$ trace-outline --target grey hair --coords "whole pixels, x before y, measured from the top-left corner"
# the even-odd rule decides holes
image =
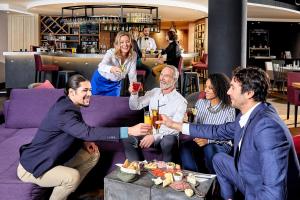
[[[171,65],[165,65],[165,67],[167,67],[173,70],[173,77],[175,81],[175,84],[178,80],[179,76],[179,72],[177,68],[175,66]]]

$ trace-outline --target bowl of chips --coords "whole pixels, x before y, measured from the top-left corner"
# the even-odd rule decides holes
[[[138,161],[131,161],[133,162],[128,161],[128,160],[127,158],[123,164],[116,164],[116,166],[120,167],[120,170],[125,173],[134,174],[140,174],[140,165]]]

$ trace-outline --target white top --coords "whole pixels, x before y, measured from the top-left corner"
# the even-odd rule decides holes
[[[149,105],[149,110],[152,116],[151,109],[158,109],[158,100],[159,102],[159,114],[164,114],[171,118],[174,121],[178,122],[182,122],[186,111],[187,106],[187,102],[185,98],[179,93],[174,89],[171,93],[167,94],[163,94],[160,88],[155,88],[150,91],[146,92],[145,96],[139,97],[136,95],[131,95],[129,101],[129,106],[131,110],[139,110]],[[173,134],[178,135],[178,131],[167,127],[162,124],[157,134],[155,130],[153,130],[154,136],[155,141],[161,139],[165,135],[169,135]]]
[[[139,38],[137,42],[138,44],[138,46],[140,50],[145,49],[146,51],[150,51],[151,49],[156,50],[157,48],[156,44],[154,39],[150,37],[142,37],[140,38]]]
[[[112,81],[119,81],[125,78],[128,73],[128,75],[130,82],[132,82],[136,81],[136,66],[137,56],[134,50],[132,56],[127,58],[124,63],[125,69],[122,73],[118,76],[110,72],[111,68],[114,66],[119,66],[121,69],[121,59],[116,56],[115,53],[115,49],[113,48],[107,51],[102,60],[99,64],[98,67],[98,72],[104,77]]]
[[[260,103],[260,102],[258,103],[249,110],[244,114],[240,117],[239,123],[241,128],[243,128],[247,123],[250,116],[253,111]],[[243,135],[239,142],[238,146],[240,150],[242,142],[243,138],[244,135]]]

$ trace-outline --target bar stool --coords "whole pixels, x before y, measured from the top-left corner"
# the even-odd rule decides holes
[[[48,72],[58,72],[59,68],[59,66],[55,64],[42,64],[42,60],[40,55],[38,54],[34,54],[35,64],[35,82],[43,82],[45,79],[45,73]],[[43,71],[44,75],[43,80],[41,78],[41,74]]]
[[[186,95],[186,91],[188,88],[189,92],[189,93],[198,92],[200,91],[199,80],[198,73],[196,72],[184,72],[183,83],[183,88],[182,95],[184,96]]]
[[[201,59],[200,58],[200,62],[192,63],[193,69],[194,71],[199,73],[200,76],[199,76],[202,80],[203,85],[203,89],[205,86],[205,82],[207,78],[208,74],[208,54],[204,53]]]
[[[61,70],[63,71],[58,71],[58,75],[56,84],[56,88],[65,88],[65,87],[67,83],[69,78],[73,75],[77,74],[77,72],[72,70]],[[60,87],[62,83],[61,81],[61,78],[64,82],[63,83],[64,84],[63,87]]]

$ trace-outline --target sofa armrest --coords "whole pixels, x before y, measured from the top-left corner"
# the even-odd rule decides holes
[[[0,111],[0,124],[3,124],[5,121],[4,112],[2,111]]]

